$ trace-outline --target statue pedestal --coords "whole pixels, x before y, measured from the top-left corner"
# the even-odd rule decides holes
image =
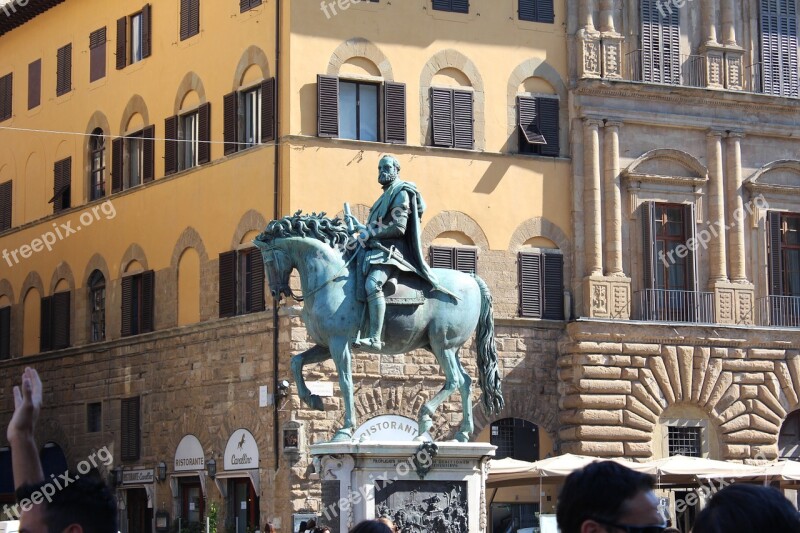
[[[494,455],[495,447],[487,443],[470,443],[448,442],[435,443],[405,442],[371,442],[330,443],[311,445],[310,450],[322,483],[322,508],[320,512],[320,523],[330,527],[332,533],[345,533],[353,526],[362,520],[388,516],[405,532],[404,524],[417,524],[416,530],[439,531],[438,524],[457,525],[460,533],[482,533],[487,530],[486,483],[488,459]]]

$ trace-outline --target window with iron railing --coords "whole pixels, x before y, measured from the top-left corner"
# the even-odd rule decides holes
[[[762,317],[762,325],[793,327],[800,327],[800,214],[770,211],[767,218],[768,232],[769,295],[761,301],[760,310]]]

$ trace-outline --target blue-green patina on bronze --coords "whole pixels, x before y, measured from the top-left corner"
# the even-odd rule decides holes
[[[485,282],[476,275],[447,269],[431,269],[425,262],[421,251],[420,224],[424,203],[415,186],[398,179],[399,165],[392,156],[381,158],[379,180],[385,191],[372,208],[366,226],[347,213],[346,220],[327,218],[324,213],[305,215],[300,213],[270,222],[254,242],[262,252],[271,293],[274,298],[296,297],[289,286],[290,275],[295,268],[299,273],[304,303],[302,315],[308,334],[317,345],[293,357],[291,365],[301,400],[314,409],[323,410],[321,397],[311,394],[304,381],[302,370],[304,366],[333,358],[338,374],[345,412],[343,426],[334,434],[333,441],[349,441],[356,427],[352,375],[353,350],[365,349],[373,353],[398,354],[421,348],[432,351],[445,374],[445,384],[437,394],[422,406],[418,416],[419,435],[423,435],[433,426],[432,417],[438,407],[458,388],[461,395],[463,418],[455,439],[466,442],[474,428],[470,393],[472,381],[458,357],[461,348],[475,331],[482,406],[487,413],[498,413],[504,406],[495,345],[491,294]]]

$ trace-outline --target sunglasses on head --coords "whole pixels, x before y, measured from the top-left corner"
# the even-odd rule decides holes
[[[661,533],[667,528],[666,524],[659,525],[639,526],[632,526],[601,521],[597,521],[602,524],[623,531],[626,533]]]

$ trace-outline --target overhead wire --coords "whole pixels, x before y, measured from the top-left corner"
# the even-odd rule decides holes
[[[88,137],[100,137],[111,140],[133,138],[144,138],[148,140],[159,141],[180,142],[210,144],[243,145],[248,146],[265,145],[274,144],[271,142],[266,143],[260,142],[235,142],[208,140],[209,141],[194,139],[170,139],[162,137],[141,137],[138,135],[115,135],[87,133],[29,128],[23,128],[7,126],[0,126],[0,131],[13,131],[27,133],[35,133],[61,135]]]

